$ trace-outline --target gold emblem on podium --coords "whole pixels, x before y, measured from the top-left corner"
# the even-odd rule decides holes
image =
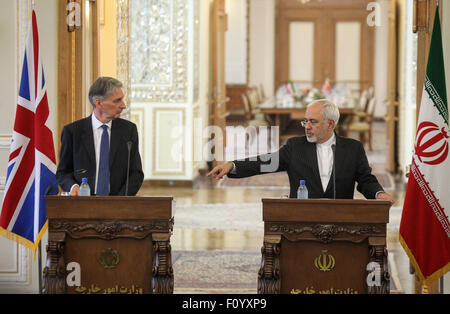
[[[334,268],[335,264],[335,258],[330,254],[328,254],[327,250],[322,250],[321,254],[315,258],[314,263],[315,267],[319,270],[325,272],[330,271]]]
[[[115,250],[108,248],[100,253],[99,258],[99,262],[107,269],[115,268],[118,263],[119,263],[120,259],[119,253]]]

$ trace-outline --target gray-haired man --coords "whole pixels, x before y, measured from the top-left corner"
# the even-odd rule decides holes
[[[295,199],[300,180],[305,180],[310,198],[333,198],[336,191],[336,198],[352,199],[354,195],[354,187],[357,182],[357,189],[368,199],[381,199],[393,202],[392,196],[386,193],[371,172],[363,145],[358,141],[336,135],[334,131],[339,118],[339,111],[336,105],[326,100],[318,100],[308,105],[302,124],[305,128],[306,136],[290,138],[284,146],[276,153],[259,156],[254,161],[249,159],[231,162],[215,167],[208,175],[219,179],[226,175],[232,178],[241,178],[270,172],[287,171],[290,182],[290,197]],[[270,171],[265,171],[263,166],[274,159],[277,161],[277,166]],[[334,190],[332,177],[333,173],[333,163],[335,163],[336,175],[335,174],[336,186]],[[333,158],[333,148],[335,146],[335,157]]]
[[[136,195],[142,183],[144,175],[142,171],[141,159],[138,148],[138,135],[136,125],[119,117],[126,106],[123,100],[124,95],[121,82],[113,78],[107,77],[99,77],[92,85],[89,91],[89,99],[93,108],[93,115],[67,125],[63,128],[61,139],[60,161],[56,175],[58,183],[64,191],[70,191],[71,195],[79,195],[79,186],[84,177],[88,178],[88,182],[92,195],[126,195]],[[128,159],[130,163],[128,185],[127,192]]]

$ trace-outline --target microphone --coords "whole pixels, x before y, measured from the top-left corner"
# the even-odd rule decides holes
[[[331,146],[333,153],[333,172],[333,199],[336,199],[336,184],[335,163],[335,152],[336,146],[337,145],[333,144]]]
[[[77,169],[79,170],[74,170],[74,175],[82,176],[83,177],[87,177],[89,175],[88,170],[84,169]],[[81,186],[81,182],[77,182],[75,183],[79,185],[80,186]],[[88,182],[89,184],[89,181]]]
[[[132,143],[133,142],[129,141],[127,143],[128,152],[127,169],[126,185],[125,192],[125,196],[129,195],[128,194],[128,189],[129,177],[130,159]]]
[[[78,175],[82,175],[87,173],[88,171],[85,169],[79,169],[77,170],[76,171],[75,169],[74,174]]]

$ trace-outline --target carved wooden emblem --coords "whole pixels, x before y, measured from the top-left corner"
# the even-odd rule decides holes
[[[329,255],[327,250],[322,250],[321,254],[315,258],[314,263],[315,267],[319,270],[323,272],[327,272],[332,270],[334,268],[335,264],[335,258],[330,253]]]
[[[116,267],[120,260],[120,256],[117,250],[116,250],[109,248],[100,253],[99,256],[99,263],[103,265],[105,269],[111,269]]]

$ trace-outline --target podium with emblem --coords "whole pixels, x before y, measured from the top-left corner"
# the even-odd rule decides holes
[[[258,275],[258,294],[365,294],[389,294],[390,277],[388,269],[388,254],[386,246],[386,225],[389,221],[390,202],[378,200],[284,199],[262,199],[263,206],[264,236],[261,265]]]
[[[43,292],[50,294],[62,293],[87,294],[173,294],[173,276],[170,240],[173,228],[172,207],[172,197],[135,197],[129,196],[97,197],[46,196],[48,226],[47,262],[43,272]]]

